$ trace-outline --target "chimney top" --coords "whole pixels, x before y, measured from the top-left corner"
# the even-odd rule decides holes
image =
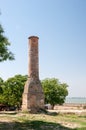
[[[39,39],[39,37],[35,36],[31,36],[27,38],[30,39],[35,38]]]

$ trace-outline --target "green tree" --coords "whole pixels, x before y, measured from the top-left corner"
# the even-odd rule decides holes
[[[2,94],[2,93],[3,89],[2,91],[3,80],[4,79],[0,78],[0,94]]]
[[[3,28],[2,27],[0,23],[0,62],[4,61],[8,59],[10,60],[14,60],[14,56],[12,52],[10,50],[9,52],[8,46],[10,46],[10,43],[6,37],[5,37]]]
[[[22,99],[22,95],[24,87],[24,85],[27,79],[27,76],[17,75],[13,77],[8,79],[5,83],[5,88],[3,93],[3,97],[4,101],[3,99],[4,104],[11,106],[15,106],[20,107],[21,105]]]
[[[4,103],[4,94],[3,96],[5,86],[4,83],[4,81],[1,77],[0,79],[0,104],[3,103]]]
[[[56,104],[60,104],[60,105],[64,103],[65,99],[68,94],[68,90],[67,89],[68,85],[65,83],[61,84],[58,79],[54,78],[49,79],[51,78],[43,80],[42,79],[42,84],[45,96],[45,103],[50,103],[52,106],[52,110]]]

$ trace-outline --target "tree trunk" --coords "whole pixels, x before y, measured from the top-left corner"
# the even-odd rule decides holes
[[[54,110],[54,105],[51,105],[51,109]]]

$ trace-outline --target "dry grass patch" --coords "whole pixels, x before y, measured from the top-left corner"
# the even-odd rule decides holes
[[[46,114],[37,114],[21,113],[17,113],[9,112],[11,113],[6,112],[8,113],[0,113],[0,130],[7,130],[5,129],[10,130],[86,130],[86,116],[84,115],[67,114],[58,114],[55,112],[50,112]]]

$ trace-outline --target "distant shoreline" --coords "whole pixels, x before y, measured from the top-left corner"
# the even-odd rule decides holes
[[[67,97],[65,101],[65,103],[74,104],[86,104],[86,97]]]

